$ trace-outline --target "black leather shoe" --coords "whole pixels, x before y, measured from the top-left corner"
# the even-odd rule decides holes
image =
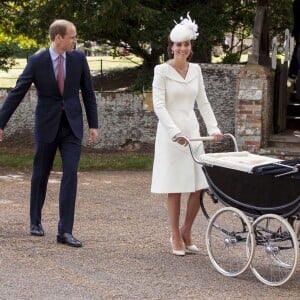
[[[31,224],[30,229],[30,234],[34,236],[44,236],[45,232],[44,234],[44,230],[41,224],[36,224],[38,225]]]
[[[72,247],[82,247],[82,243],[78,240],[74,238],[72,234],[68,233],[64,233],[62,234],[58,234],[57,237],[57,243],[65,244]]]

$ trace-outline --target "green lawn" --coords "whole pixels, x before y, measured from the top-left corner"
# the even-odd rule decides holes
[[[94,72],[102,70],[104,72],[112,70],[118,70],[133,67],[135,67],[143,62],[141,59],[134,56],[128,56],[120,58],[114,58],[110,56],[98,56],[96,57],[92,56],[87,57],[91,72]],[[17,64],[13,67],[7,72],[0,70],[0,88],[10,88],[14,86],[18,77],[22,72],[26,64],[26,59],[16,59]]]
[[[79,167],[79,171],[106,170],[151,170],[153,161],[153,153],[133,153],[129,152],[101,153],[96,152],[94,153],[88,153],[83,151],[80,161]],[[0,168],[2,169],[31,170],[33,159],[33,150],[29,149],[25,150],[4,148],[5,149],[1,149],[0,162]],[[61,170],[61,160],[59,154],[57,154],[54,163],[53,170]]]

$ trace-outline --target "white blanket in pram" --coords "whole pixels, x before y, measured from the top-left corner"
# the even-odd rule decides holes
[[[214,165],[227,168],[241,171],[251,173],[253,168],[258,166],[276,162],[274,163],[282,161],[282,160],[255,154],[253,154],[247,151],[242,151],[240,152],[233,152],[215,153],[211,153],[203,154],[199,156],[198,160],[201,164]]]

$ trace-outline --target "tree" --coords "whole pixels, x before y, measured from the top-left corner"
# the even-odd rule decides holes
[[[282,38],[283,40],[285,29],[289,29],[291,33],[291,31],[293,26],[293,15],[292,6],[293,0],[277,0],[275,1],[269,0],[269,4],[268,8],[269,10],[268,14],[269,22],[269,27],[270,37],[276,36],[276,35]]]
[[[19,10],[22,6],[18,5],[20,1],[2,1],[0,4],[0,69],[7,71],[14,65],[15,65],[15,61],[14,57],[24,56],[24,50],[27,55],[38,49],[37,44],[33,39],[31,39],[24,35],[18,33],[15,29],[15,23],[17,19],[19,14]]]
[[[291,29],[292,25],[292,4],[293,0],[278,0],[274,1],[262,0],[242,0],[239,5],[236,0],[227,0],[223,10],[227,15],[225,19],[227,20],[227,33],[229,33],[231,40],[230,46],[224,45],[225,57],[222,62],[239,63],[241,55],[249,49],[249,45],[244,44],[244,40],[252,38],[252,36],[254,25],[254,19],[258,5],[267,5],[268,9],[268,26],[269,30],[268,35],[270,40],[275,36],[277,36],[279,41],[283,42],[284,32],[286,28]]]
[[[19,8],[14,21],[14,27],[17,31],[33,37],[41,44],[49,43],[47,33],[49,24],[55,19],[60,18],[68,19],[76,24],[79,37],[82,41],[87,40],[93,40],[102,43],[107,43],[114,49],[117,56],[119,47],[128,47],[130,52],[144,59],[140,79],[144,82],[151,78],[153,66],[160,62],[161,57],[167,57],[167,37],[174,24],[174,20],[178,22],[181,16],[186,16],[187,11],[199,26],[199,38],[193,43],[193,60],[199,62],[211,62],[211,53],[213,46],[224,44],[224,37],[227,32],[238,38],[239,44],[233,46],[239,48],[241,53],[245,48],[243,41],[245,37],[250,36],[254,21],[256,0],[167,0],[163,1],[155,0],[63,0],[59,1],[53,0],[35,0],[25,1],[17,0],[13,1]],[[270,12],[275,16],[274,21],[276,25],[270,27],[275,30],[279,30],[279,24],[290,24],[286,16],[282,14],[282,8],[287,1],[290,5],[291,0],[270,1]],[[227,50],[228,55],[236,49],[232,48]]]
[[[100,43],[108,43],[116,50],[121,46],[127,45],[130,52],[143,59],[142,72],[147,78],[151,77],[154,65],[158,64],[162,55],[167,56],[167,37],[174,24],[174,20],[179,21],[180,16],[185,16],[189,10],[192,17],[199,25],[200,39],[194,43],[194,59],[200,62],[210,62],[211,57],[210,53],[213,45],[222,41],[224,36],[225,22],[222,9],[227,1],[221,0],[199,0],[195,1],[185,0],[168,0],[164,1],[152,0],[91,0],[71,1],[63,0],[59,2],[52,0],[47,1],[37,0],[24,5],[20,13],[20,17],[16,23],[16,27],[28,35],[33,36],[44,44],[46,40],[46,29],[55,18],[67,18],[76,24],[80,40],[94,40]],[[213,21],[218,16],[218,22]],[[44,28],[44,33],[40,30]]]
[[[4,3],[0,3],[0,70],[4,70],[6,71],[10,69],[15,63],[14,59],[12,58],[13,54],[13,48],[10,42],[9,38],[5,33],[6,28],[8,28],[8,22],[9,22],[8,18],[5,18],[8,12],[8,8],[10,8]]]

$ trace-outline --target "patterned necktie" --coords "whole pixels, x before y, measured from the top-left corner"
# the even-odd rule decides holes
[[[61,95],[63,95],[64,89],[64,76],[63,59],[64,59],[62,55],[60,55],[58,56],[57,71],[57,81],[59,90]]]

